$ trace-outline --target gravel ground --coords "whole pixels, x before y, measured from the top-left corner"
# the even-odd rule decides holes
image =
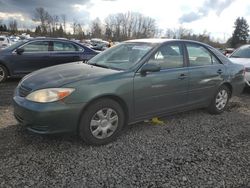
[[[11,99],[13,91],[19,80],[14,79],[0,85],[0,187],[232,187],[245,188],[250,187],[250,91],[244,91],[241,97],[235,97],[231,100],[228,110],[221,115],[214,116],[210,115],[204,110],[196,110],[164,118],[165,125],[158,126],[147,123],[139,123],[128,127],[116,141],[105,146],[93,147],[86,145],[75,136],[60,135],[54,136],[42,136],[30,133],[19,126],[13,117],[12,112]]]

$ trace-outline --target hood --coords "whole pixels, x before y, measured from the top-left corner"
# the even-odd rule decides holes
[[[250,58],[228,58],[234,63],[235,63],[243,65],[246,67],[250,67]]]
[[[21,82],[22,85],[32,90],[35,90],[45,88],[60,87],[66,84],[67,84],[78,81],[83,79],[88,80],[107,75],[108,75],[119,72],[117,70],[113,70],[94,66],[82,63],[83,62],[76,62],[74,63],[69,63],[52,67],[41,69],[30,74],[24,77]]]

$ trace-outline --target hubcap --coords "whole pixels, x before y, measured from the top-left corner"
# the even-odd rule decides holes
[[[0,67],[0,82],[4,79],[5,75],[5,73],[2,67]]]
[[[118,126],[118,121],[119,119],[117,114],[116,111],[110,108],[103,108],[95,113],[92,118],[90,124],[90,129],[92,134],[95,138],[102,139],[109,137],[115,132]]]
[[[228,94],[226,90],[221,90],[218,94],[216,98],[216,107],[218,110],[222,110],[226,105],[228,100]]]

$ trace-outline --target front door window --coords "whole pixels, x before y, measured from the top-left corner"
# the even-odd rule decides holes
[[[37,42],[32,42],[22,47],[23,50],[24,48],[24,52],[48,52],[49,50],[49,42],[47,41],[35,41]]]

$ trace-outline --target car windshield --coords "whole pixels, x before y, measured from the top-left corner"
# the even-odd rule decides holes
[[[240,48],[234,52],[231,56],[233,58],[250,58],[250,46],[244,46]]]
[[[129,69],[142,59],[146,54],[148,52],[152,49],[155,44],[149,43],[132,43],[125,42],[127,43],[122,43],[115,46],[103,52],[91,59],[88,63],[92,65],[108,68],[112,69],[123,70],[127,70]]]

